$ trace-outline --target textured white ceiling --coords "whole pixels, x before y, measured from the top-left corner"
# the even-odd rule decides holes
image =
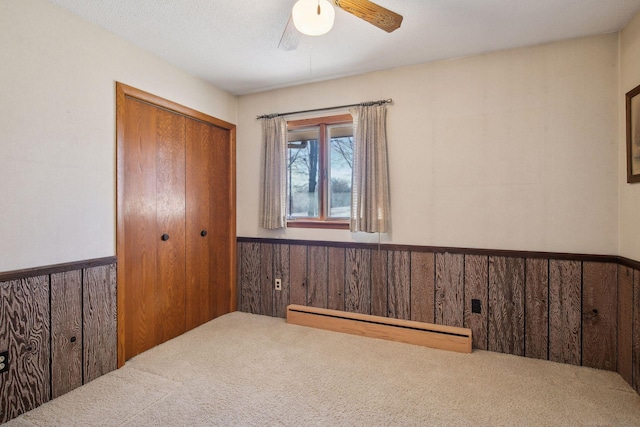
[[[401,28],[389,34],[341,10],[337,10],[334,28],[328,34],[318,37],[303,36],[296,51],[281,51],[277,46],[296,0],[48,0],[213,84],[234,94],[243,94],[401,66],[565,39],[618,31],[640,10],[640,0],[375,0],[378,4],[405,16]]]

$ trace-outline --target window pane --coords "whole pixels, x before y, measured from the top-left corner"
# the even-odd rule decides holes
[[[318,189],[319,179],[319,141],[318,128],[304,129],[288,131],[288,180],[287,184],[288,200],[288,212],[290,217],[310,217],[315,218],[319,217],[319,193]]]
[[[330,149],[329,176],[330,180],[329,193],[329,216],[335,218],[348,218],[350,215],[353,153],[353,135],[352,124],[346,125],[333,126],[329,128],[330,144]]]

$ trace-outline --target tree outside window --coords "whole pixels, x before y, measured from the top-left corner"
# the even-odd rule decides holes
[[[353,132],[351,115],[343,115],[294,121],[289,121],[288,144],[288,171],[287,194],[289,226],[298,227],[347,228],[350,215],[352,170],[353,158]]]

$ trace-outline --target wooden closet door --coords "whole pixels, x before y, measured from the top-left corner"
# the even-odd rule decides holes
[[[156,120],[157,109],[149,105],[126,97],[124,112],[124,130],[126,153],[123,160],[124,171],[123,196],[124,241],[125,266],[124,275],[127,286],[123,300],[126,320],[125,333],[126,347],[125,358],[128,359],[154,346],[156,341],[155,334],[156,313],[155,306],[156,252],[157,239],[156,222]]]
[[[186,300],[187,329],[193,328],[229,311],[230,294],[229,289],[229,237],[233,232],[227,223],[231,214],[229,196],[230,181],[227,176],[229,172],[229,131],[197,120],[187,119],[186,132],[187,161],[186,166],[186,269],[187,273]]]
[[[155,308],[156,312],[156,344],[160,344],[185,332],[185,120],[184,116],[158,109],[156,135],[157,140],[156,195],[156,239],[157,243]]]
[[[211,173],[214,157],[212,135],[212,126],[192,119],[187,119],[186,128],[186,145],[187,149],[186,176],[186,249],[186,321],[187,329],[191,329],[204,323],[211,319],[211,312],[210,289],[214,273],[211,257],[212,240],[213,236],[211,216],[214,208],[213,191],[215,183],[211,178]]]
[[[184,117],[177,115],[128,97],[125,102],[125,136],[126,154],[124,158],[124,201],[125,270],[126,292],[124,297],[126,326],[125,330],[126,350],[124,358],[128,359],[182,333],[185,329],[184,310],[184,275],[185,269],[184,248]],[[168,240],[161,240],[164,233],[168,236]]]
[[[215,184],[212,189],[212,198],[215,202],[215,209],[212,209],[211,220],[212,224],[211,241],[215,242],[210,251],[213,275],[210,296],[212,313],[211,318],[215,318],[233,311],[236,298],[232,291],[235,287],[236,223],[235,174],[235,141],[230,130],[212,126],[212,144],[210,148],[214,154],[210,180]]]
[[[235,174],[235,125],[118,82],[116,88],[117,176],[117,296],[118,366],[123,366],[126,360],[211,319],[234,310],[236,301]]]

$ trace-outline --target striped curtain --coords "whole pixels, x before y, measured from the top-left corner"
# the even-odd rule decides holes
[[[386,105],[361,105],[350,110],[353,117],[354,141],[354,152],[350,228],[351,232],[388,232],[390,228],[390,208],[389,185],[386,134]]]
[[[260,220],[260,227],[267,229],[275,229],[286,228],[286,190],[287,168],[286,160],[287,150],[287,124],[285,119],[281,117],[263,118],[263,145]]]

